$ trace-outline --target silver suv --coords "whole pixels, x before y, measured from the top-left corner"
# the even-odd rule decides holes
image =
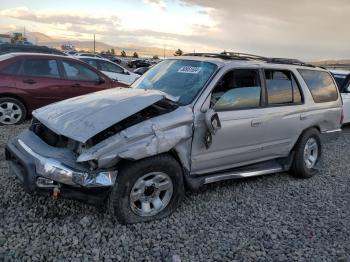
[[[70,99],[50,105],[34,111],[32,125],[17,137],[8,142],[6,149],[6,157],[10,164],[10,169],[21,181],[26,191],[47,194],[57,198],[61,196],[77,199],[96,204],[106,203],[111,211],[121,223],[133,223],[158,219],[169,215],[178,207],[183,197],[185,188],[196,189],[205,184],[225,180],[287,171],[298,177],[309,178],[316,174],[321,154],[321,135],[340,131],[342,119],[342,102],[334,81],[330,73],[320,68],[313,67],[296,60],[272,59],[242,54],[227,53],[223,54],[192,54],[166,60],[155,66],[133,84],[129,89],[109,90]]]

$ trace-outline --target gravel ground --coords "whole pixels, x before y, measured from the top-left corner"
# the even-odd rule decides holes
[[[350,261],[350,163],[349,158],[350,128],[346,128],[338,140],[325,146],[323,169],[319,175],[309,180],[298,180],[287,174],[279,174],[243,180],[219,183],[203,187],[200,191],[195,193],[189,192],[180,208],[170,217],[160,221],[148,223],[124,226],[113,222],[109,216],[93,207],[75,201],[63,200],[54,201],[44,197],[32,197],[23,192],[15,178],[9,176],[3,153],[3,149],[9,137],[13,136],[22,130],[26,125],[14,127],[0,127],[0,261],[20,260],[61,261],[173,261],[176,257],[186,261]]]

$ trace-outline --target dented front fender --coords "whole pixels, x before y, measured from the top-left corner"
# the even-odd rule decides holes
[[[115,165],[121,159],[137,160],[170,151],[173,148],[179,155],[180,160],[185,167],[189,169],[190,142],[193,131],[193,113],[191,107],[180,107],[169,113],[147,120],[125,129],[90,148],[83,153],[78,157],[77,162],[83,162],[93,160],[97,161],[99,167],[109,167]]]

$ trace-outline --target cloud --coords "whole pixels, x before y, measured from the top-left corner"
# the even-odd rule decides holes
[[[0,17],[6,17],[18,19],[35,22],[53,24],[66,24],[91,25],[117,25],[120,21],[118,17],[114,16],[100,17],[102,16],[96,16],[92,14],[85,14],[74,12],[58,12],[50,10],[46,11],[36,12],[31,10],[26,7],[20,7],[16,8],[6,9],[0,11]]]
[[[350,40],[350,35],[345,33],[348,31],[348,19],[350,11],[350,2],[347,0],[335,0],[331,2],[327,0],[309,1],[301,0],[289,1],[271,0],[267,1],[255,0],[223,0],[219,1],[203,0],[180,0],[186,5],[199,6],[208,10],[208,14],[212,20],[217,21],[217,30],[207,36],[206,43],[221,47],[227,50],[250,52],[255,52],[262,55],[281,56],[287,56],[310,59],[308,58],[349,57],[350,47],[348,44]]]
[[[145,4],[151,5],[154,8],[161,11],[165,11],[166,9],[166,3],[162,0],[143,0]]]

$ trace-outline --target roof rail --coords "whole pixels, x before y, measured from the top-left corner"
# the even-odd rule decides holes
[[[284,64],[297,65],[309,67],[315,67],[314,65],[306,63],[297,59],[281,58],[269,58],[267,62],[269,63]]]
[[[207,57],[218,58],[230,60],[234,59],[239,60],[248,60],[248,58],[245,58],[233,56],[225,54],[211,53],[185,53],[187,54],[183,54],[183,56],[194,56]]]
[[[221,54],[227,55],[231,57],[243,58],[251,60],[256,60],[267,61],[269,58],[257,55],[249,54],[245,53],[233,52],[229,52],[225,51],[220,53]]]
[[[309,67],[315,67],[314,65],[303,62],[297,59],[281,58],[272,58],[266,57],[250,54],[235,52],[228,52],[224,51],[224,52],[217,54],[219,53],[188,53],[183,55],[186,56],[197,56],[208,57],[219,58],[227,60],[255,60],[262,61],[268,63],[282,64],[297,65]]]

